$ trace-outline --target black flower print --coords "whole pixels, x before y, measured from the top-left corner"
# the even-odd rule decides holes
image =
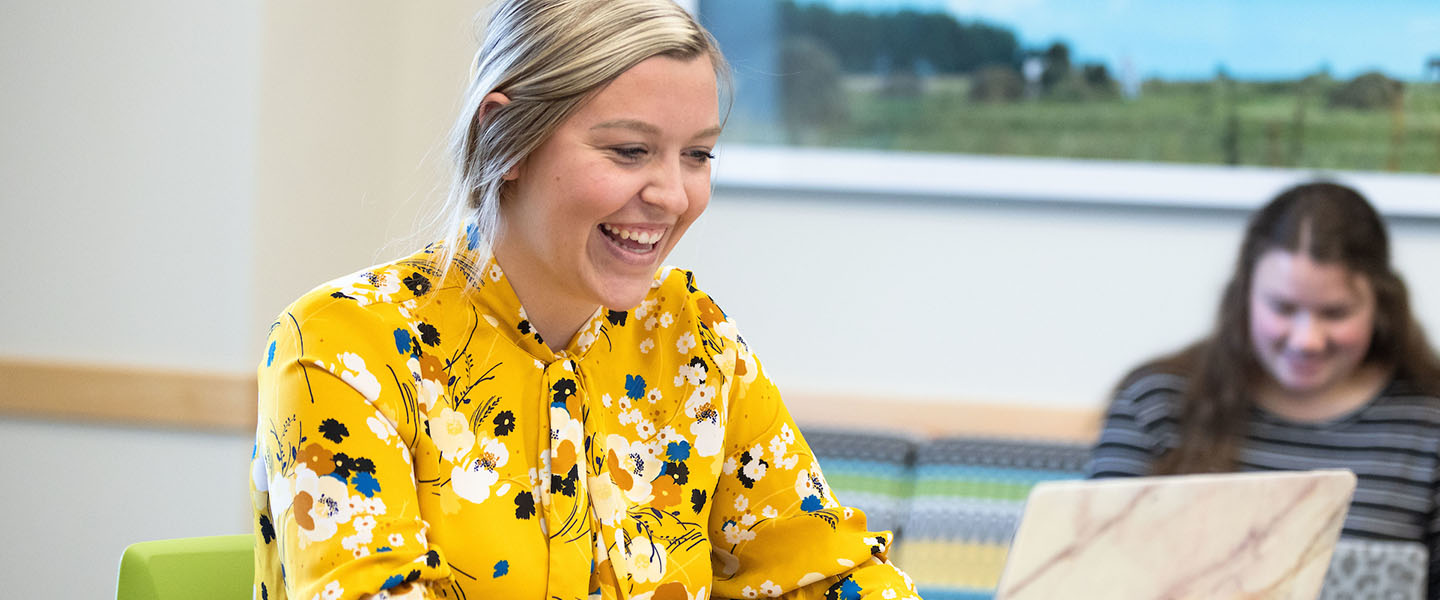
[[[402,280],[406,287],[417,297],[424,295],[431,289],[431,283],[428,278],[419,273],[414,273]]]
[[[440,343],[440,336],[438,330],[432,325],[428,323],[422,322],[416,326],[420,333],[422,342],[427,345],[434,347]]]
[[[262,581],[261,586],[261,595],[260,593],[261,600],[268,600],[268,590],[265,584]]]
[[[347,295],[339,291],[330,293],[330,297],[338,299],[346,299],[355,300],[355,298],[351,296]]]
[[[375,472],[375,467],[373,461],[367,458],[361,457],[355,457],[352,462],[352,467],[355,472],[365,472],[373,475]]]
[[[333,461],[335,465],[333,473],[345,480],[349,479],[354,468],[354,460],[345,453],[336,453],[333,457]]]
[[[700,514],[703,509],[707,499],[706,491],[702,489],[694,489],[691,493],[691,504],[692,510],[696,515]]]
[[[270,544],[274,539],[276,537],[273,525],[268,515],[264,515],[262,514],[259,519],[260,531],[265,544]]]
[[[431,568],[435,568],[439,566],[440,562],[438,552],[434,550],[429,550],[425,556],[426,565]]]
[[[527,319],[523,319],[516,325],[521,334],[533,336],[537,342],[544,343],[539,333]]]
[[[563,404],[572,396],[576,393],[577,387],[574,380],[567,378],[562,378],[552,385],[553,397],[553,402]]]
[[[535,515],[535,506],[533,494],[529,491],[521,491],[515,496],[514,501],[516,507],[515,512],[516,518],[528,520]]]
[[[515,428],[515,418],[512,411],[506,410],[500,412],[492,421],[495,427],[494,432],[496,436],[505,436],[512,432]]]
[[[557,492],[568,497],[575,497],[577,492],[577,484],[579,476],[578,469],[578,465],[572,467],[568,473],[563,477],[559,475],[552,475],[552,492]]]
[[[689,469],[687,464],[682,462],[666,462],[665,467],[664,474],[673,478],[678,485],[685,485],[688,481]]]
[[[740,467],[736,472],[736,476],[746,488],[753,488],[755,483],[763,474],[768,468],[768,463],[762,459],[755,459],[747,449],[740,457]],[[753,463],[757,464],[758,468],[748,469],[745,467]],[[755,479],[752,479],[750,475],[757,471],[761,475],[755,475]]]
[[[606,318],[610,324],[618,327],[626,324],[628,316],[627,311],[622,311],[608,310]]]
[[[340,443],[345,437],[349,435],[348,428],[343,424],[334,419],[327,419],[321,423],[319,429],[320,433],[328,440],[334,443]]]

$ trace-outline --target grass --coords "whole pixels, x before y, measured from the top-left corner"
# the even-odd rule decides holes
[[[966,80],[958,78],[930,80],[920,93],[907,96],[886,95],[873,78],[851,77],[842,86],[847,118],[801,131],[779,131],[740,124],[737,137],[754,141],[918,151],[1218,164],[1235,164],[1330,169],[1440,173],[1440,83],[1412,83],[1407,86],[1402,111],[1328,109],[1322,87],[1305,91],[1299,84],[1203,82],[1151,85],[1137,98],[1073,101],[1031,100],[993,104],[970,102]]]

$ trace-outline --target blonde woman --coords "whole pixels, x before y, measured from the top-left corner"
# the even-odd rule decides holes
[[[712,151],[722,126],[718,86],[728,71],[712,37],[669,0],[499,0],[489,24],[454,143],[456,175],[450,199],[448,236],[410,257],[326,284],[297,300],[274,323],[262,364],[254,484],[257,598],[692,599],[716,597],[913,598],[908,578],[888,563],[889,533],[867,533],[863,514],[838,504],[775,389],[730,320],[685,271],[662,267],[662,260],[708,205]]]

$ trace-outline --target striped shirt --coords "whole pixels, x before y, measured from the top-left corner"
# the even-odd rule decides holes
[[[1302,470],[1345,467],[1356,474],[1358,483],[1342,532],[1343,536],[1381,540],[1420,542],[1430,551],[1430,598],[1440,595],[1440,484],[1440,398],[1420,392],[1403,381],[1392,381],[1371,401],[1348,414],[1320,423],[1293,422],[1257,407],[1253,410],[1250,428],[1239,449],[1237,467],[1240,471]],[[1185,378],[1167,374],[1151,374],[1138,379],[1119,392],[1108,410],[1105,425],[1085,473],[1092,478],[1148,475],[1159,457],[1179,444],[1177,421]]]

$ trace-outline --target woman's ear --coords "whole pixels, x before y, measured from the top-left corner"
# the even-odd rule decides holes
[[[489,116],[492,111],[508,104],[511,102],[510,98],[506,95],[500,92],[489,92],[482,100],[478,111],[476,117],[477,122],[482,122]],[[507,181],[513,181],[519,177],[519,165],[518,163],[503,175],[502,180]]]

